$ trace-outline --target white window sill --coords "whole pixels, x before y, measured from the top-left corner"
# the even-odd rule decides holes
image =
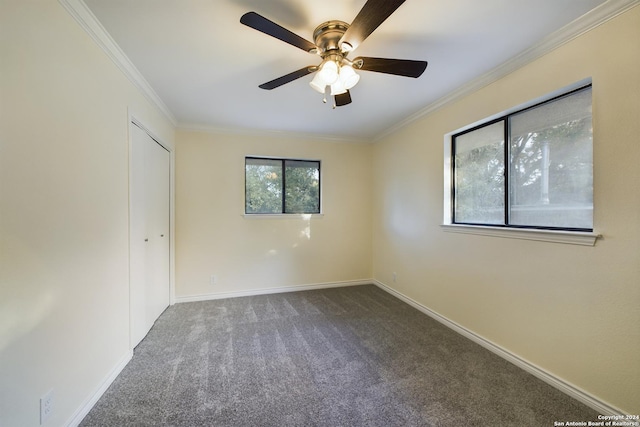
[[[529,229],[522,229],[495,227],[466,225],[458,224],[442,224],[441,227],[445,232],[449,232],[480,235],[496,237],[531,240],[589,246],[594,246],[596,241],[601,235],[590,232],[581,232]]]
[[[295,220],[299,219],[304,220],[318,219],[323,217],[325,215],[322,213],[318,214],[241,214],[246,219],[291,219]]]

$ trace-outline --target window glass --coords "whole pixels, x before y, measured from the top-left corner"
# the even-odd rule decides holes
[[[245,214],[271,214],[320,213],[320,161],[246,157],[245,162]]]
[[[509,119],[511,132],[510,145],[510,223],[516,225],[570,228],[591,228],[593,207],[593,167],[591,108],[591,88],[573,94],[514,115]]]
[[[245,212],[251,214],[265,214],[282,213],[282,185],[283,181],[282,168],[282,162],[278,160],[254,158],[247,158],[245,165]]]
[[[593,154],[591,85],[507,115],[452,137],[452,223],[510,227],[523,227],[566,230],[593,231]]]
[[[320,213],[320,199],[319,195],[320,189],[319,162],[315,161],[303,161],[285,160],[285,213]]]
[[[504,224],[504,122],[501,121],[472,131],[459,136],[454,139],[455,196],[454,207],[454,214],[455,222],[478,224]]]

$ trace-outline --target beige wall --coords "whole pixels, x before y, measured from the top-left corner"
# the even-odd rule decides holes
[[[376,144],[374,148],[374,278],[468,329],[604,401],[629,413],[640,413],[640,191],[640,136],[640,6],[631,10],[483,89],[420,119]],[[593,247],[448,233],[441,229],[443,202],[443,135],[447,133],[590,76],[593,80],[593,91],[595,231],[605,236]],[[397,272],[397,281],[393,283],[392,272]]]
[[[272,288],[363,280],[371,279],[371,144],[336,143],[279,135],[232,135],[178,131],[176,135],[176,293],[177,299],[194,296],[251,291],[265,291]],[[244,158],[248,155],[296,158],[321,160],[321,183],[323,215],[309,219],[298,216],[282,218],[244,218]],[[210,285],[210,275],[216,275],[218,284]]]
[[[166,143],[173,144],[173,125],[149,104],[57,1],[46,0],[2,0],[0,8],[0,287],[0,426],[39,426],[39,397],[52,388],[54,392],[54,410],[46,425],[65,425],[108,375],[129,353],[128,218],[128,108]]]

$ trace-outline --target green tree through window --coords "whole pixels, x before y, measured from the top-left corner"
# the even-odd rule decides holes
[[[593,229],[593,152],[591,98],[591,87],[588,86],[452,136],[453,170],[453,223],[589,231]]]
[[[245,161],[245,214],[285,214],[320,213],[320,161],[265,158],[247,157]]]

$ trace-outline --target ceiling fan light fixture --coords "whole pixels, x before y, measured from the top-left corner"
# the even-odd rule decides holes
[[[342,79],[337,79],[331,86],[331,95],[334,95],[332,96],[343,94],[347,92],[347,88],[344,85]]]
[[[330,85],[334,83],[339,77],[339,68],[337,62],[330,60],[325,60],[321,65],[317,75],[327,84],[325,85]]]
[[[339,79],[346,90],[353,88],[359,81],[360,77],[355,71],[352,66],[347,64],[342,66],[340,70],[340,79]]]
[[[327,85],[320,74],[321,73],[317,73],[316,75],[310,83],[310,85],[313,89],[322,94],[326,93],[325,92],[325,89]]]
[[[316,54],[322,58],[321,64],[308,66],[258,86],[262,89],[270,90],[312,73],[317,73],[310,83],[313,89],[324,95],[323,101],[326,102],[327,95],[333,94],[336,106],[343,106],[352,102],[349,90],[359,82],[360,77],[354,70],[369,71],[416,78],[422,75],[428,65],[426,61],[368,57],[359,57],[353,60],[347,59],[348,54],[357,49],[362,42],[399,7],[403,4],[406,0],[366,0],[364,5],[351,24],[337,20],[326,21],[318,26],[313,33],[313,43],[307,40],[255,12],[246,12],[239,21],[249,27],[310,53]]]

